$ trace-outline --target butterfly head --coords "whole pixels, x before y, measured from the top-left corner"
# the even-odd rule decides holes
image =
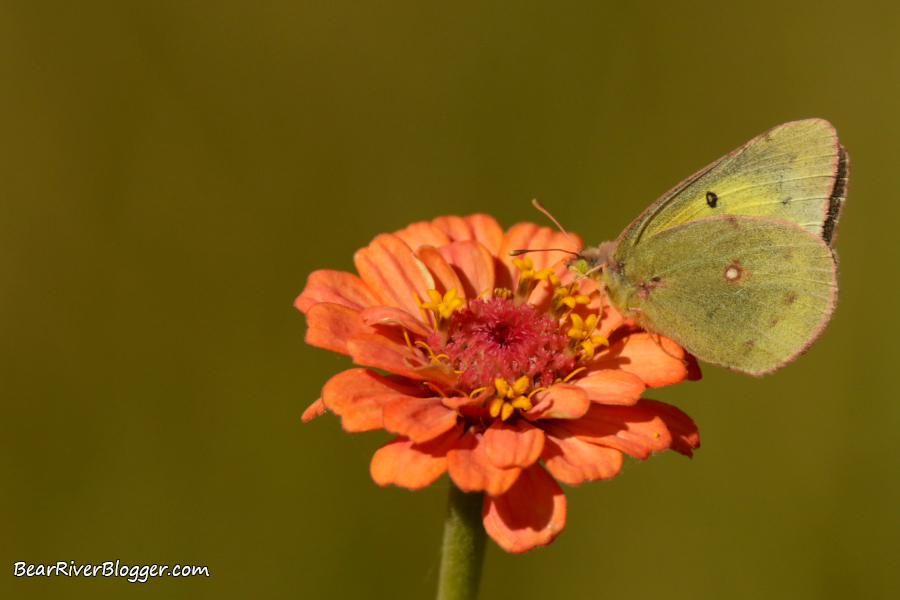
[[[616,242],[605,242],[596,247],[590,247],[580,251],[572,258],[567,261],[566,265],[570,271],[581,277],[586,277],[590,276],[596,279],[600,279],[604,270],[618,271],[617,266],[613,258],[616,247]]]

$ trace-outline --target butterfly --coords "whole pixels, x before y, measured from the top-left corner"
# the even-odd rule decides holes
[[[604,286],[610,302],[625,316],[633,319],[647,330],[671,338],[700,360],[757,376],[782,368],[804,352],[826,327],[834,310],[837,296],[836,257],[832,247],[847,193],[849,160],[831,124],[818,118],[787,123],[773,128],[689,177],[655,202],[623,231],[616,241],[585,249],[566,263],[577,275],[594,277]]]

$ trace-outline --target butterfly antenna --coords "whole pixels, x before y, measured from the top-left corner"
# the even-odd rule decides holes
[[[527,253],[538,252],[550,252],[555,251],[562,252],[574,255],[578,255],[578,253],[569,250],[554,248],[548,249],[526,249],[512,250],[507,253],[511,256],[517,256],[522,255]]]
[[[537,199],[532,199],[532,205],[548,217],[570,241],[576,249],[576,254],[581,252],[581,248],[576,243],[568,234],[557,220]]]

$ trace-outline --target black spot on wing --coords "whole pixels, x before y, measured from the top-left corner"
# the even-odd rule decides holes
[[[710,208],[715,208],[718,202],[718,195],[711,191],[707,191],[706,196],[706,202]]]

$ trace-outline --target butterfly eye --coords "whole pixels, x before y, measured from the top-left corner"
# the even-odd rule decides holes
[[[590,270],[590,266],[588,262],[584,259],[579,259],[570,264],[570,269],[573,271],[580,274],[584,274]]]

